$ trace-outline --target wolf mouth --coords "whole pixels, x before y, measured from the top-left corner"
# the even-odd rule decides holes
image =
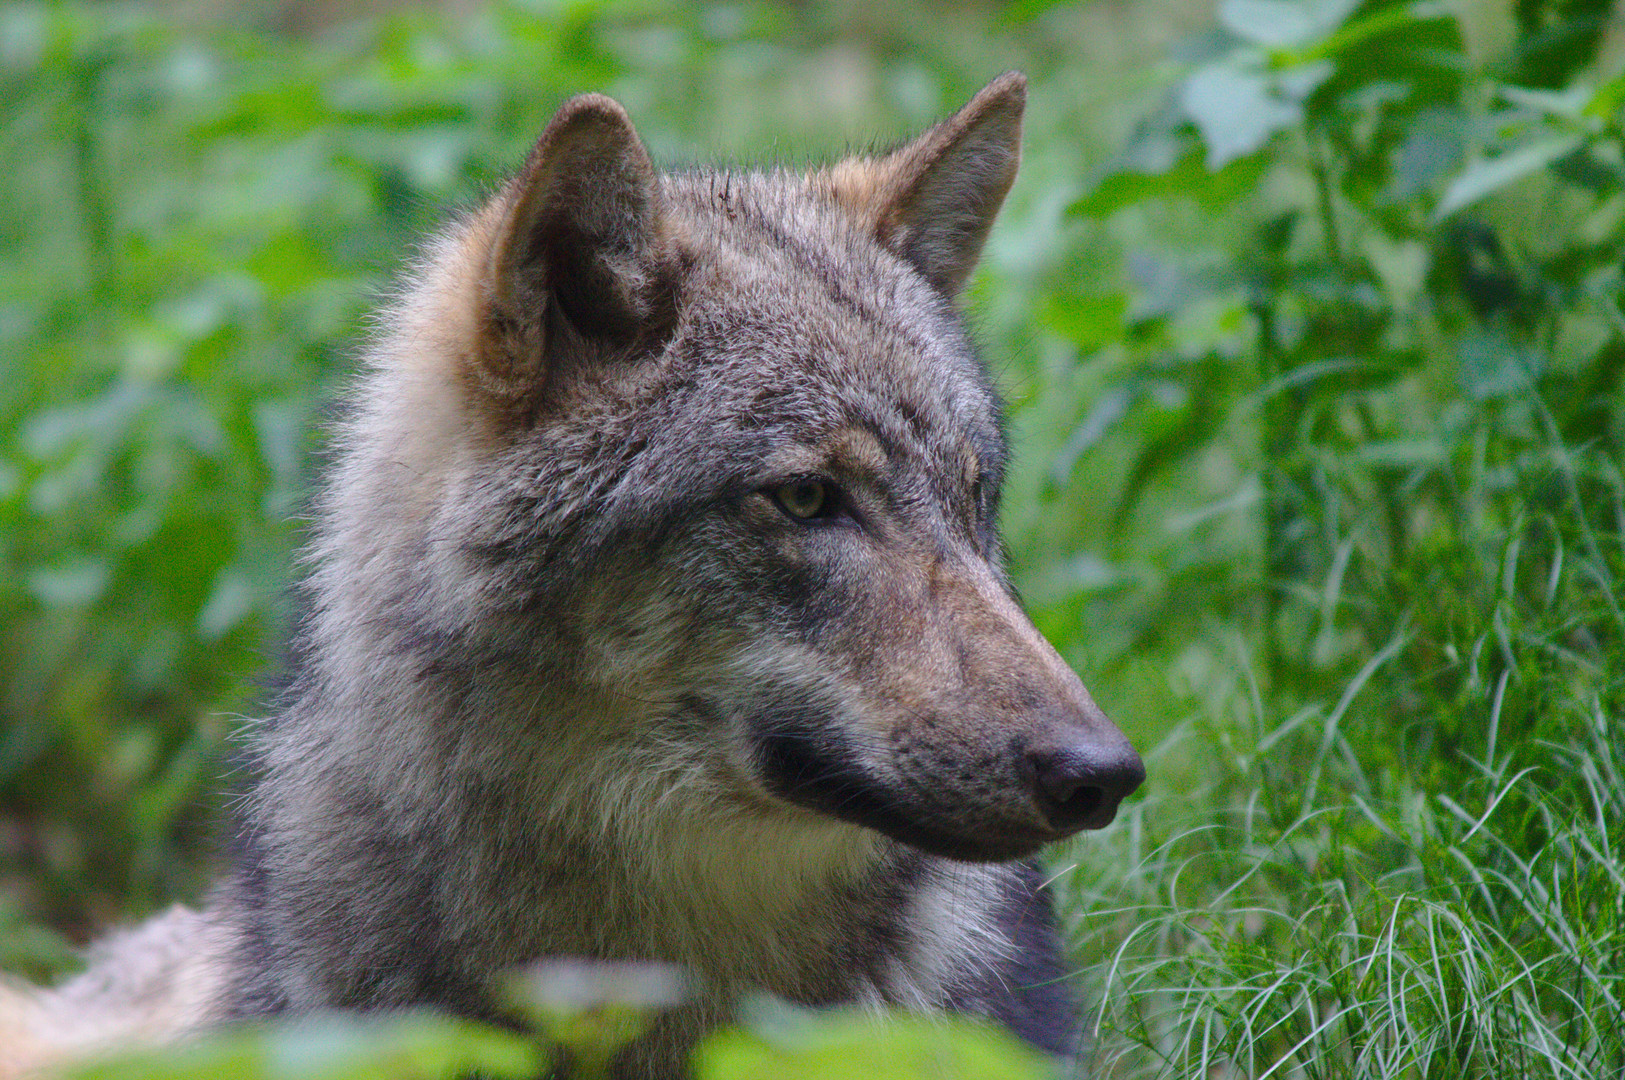
[[[903,791],[876,778],[838,740],[780,726],[756,736],[758,763],[767,788],[774,795],[797,806],[868,828],[932,854],[964,862],[999,862],[1022,858],[1065,834],[1012,820],[973,829],[946,824]]]

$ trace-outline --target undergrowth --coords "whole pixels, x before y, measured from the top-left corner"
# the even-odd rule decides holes
[[[1256,221],[1239,251],[1175,248],[1165,256],[1185,277],[1183,300],[1137,320],[1118,364],[1130,409],[1158,408],[1145,386],[1164,386],[1165,436],[1148,441],[1120,495],[1126,522],[1157,477],[1219,458],[1230,485],[1182,536],[1230,553],[1228,574],[1163,558],[1170,600],[1212,622],[1191,635],[1178,667],[1193,700],[1189,715],[1151,758],[1163,780],[1110,839],[1111,854],[1079,844],[1073,910],[1095,968],[1097,1067],[1106,1076],[1367,1078],[1614,1077],[1625,1066],[1625,620],[1620,611],[1625,558],[1625,322],[1622,318],[1621,80],[1586,76],[1584,48],[1534,79],[1522,59],[1555,33],[1532,4],[1509,56],[1470,63],[1454,15],[1424,4],[1310,5],[1325,18],[1284,26],[1279,4],[1221,6],[1227,36],[1184,74],[1171,107],[1143,124],[1121,160],[1076,207],[1084,215],[1114,215],[1172,194]],[[1182,309],[1212,307],[1209,328],[1171,334]],[[1255,576],[1236,587],[1236,553],[1250,553]],[[1571,39],[1597,27],[1573,6]]]

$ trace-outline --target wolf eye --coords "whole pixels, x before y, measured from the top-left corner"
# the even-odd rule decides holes
[[[801,479],[784,484],[772,490],[772,498],[786,514],[798,520],[810,520],[830,515],[837,505],[836,490],[832,485],[813,479]]]

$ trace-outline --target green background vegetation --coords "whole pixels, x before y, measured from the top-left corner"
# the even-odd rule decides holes
[[[73,969],[73,948],[107,925],[202,895],[215,865],[234,718],[254,713],[275,660],[324,402],[341,382],[367,310],[445,207],[471,204],[516,162],[564,96],[601,88],[627,104],[658,161],[807,161],[920,129],[1008,67],[1032,76],[1026,163],[968,303],[1010,401],[1018,459],[1004,524],[1033,616],[1146,754],[1152,778],[1113,828],[1052,853],[1095,1041],[1090,1070],[1110,1077],[1617,1077],[1625,1074],[1625,282],[1625,85],[1620,18],[1604,0],[1519,0],[1511,5],[1277,0],[957,3],[880,0],[856,5],[509,3],[474,9],[390,10],[340,23],[338,5],[140,7],[36,3],[0,5],[0,968],[43,979]],[[117,1075],[432,1076],[473,1060],[499,1076],[528,1066],[518,1041],[430,1017],[253,1032]],[[704,1075],[900,1076],[1036,1074],[980,1032],[867,1034],[772,1012],[706,1048]]]

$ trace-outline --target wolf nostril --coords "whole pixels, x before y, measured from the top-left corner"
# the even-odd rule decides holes
[[[1034,788],[1035,800],[1046,819],[1058,832],[1069,833],[1086,828],[1101,828],[1113,821],[1118,804],[1144,780],[1144,768],[1137,754],[1126,744],[1104,748],[1089,744],[1033,748],[1027,752]]]
[[[1097,803],[1103,794],[1099,787],[1089,783],[1086,769],[1071,768],[1068,763],[1056,761],[1048,755],[1041,755],[1048,760],[1035,761],[1036,781],[1041,793],[1054,803],[1064,805],[1080,802]]]
[[[1056,826],[1062,826],[1073,821],[1084,821],[1099,808],[1104,798],[1104,793],[1100,787],[1092,785],[1078,786],[1066,781],[1046,791],[1050,798],[1045,805],[1046,814]]]

